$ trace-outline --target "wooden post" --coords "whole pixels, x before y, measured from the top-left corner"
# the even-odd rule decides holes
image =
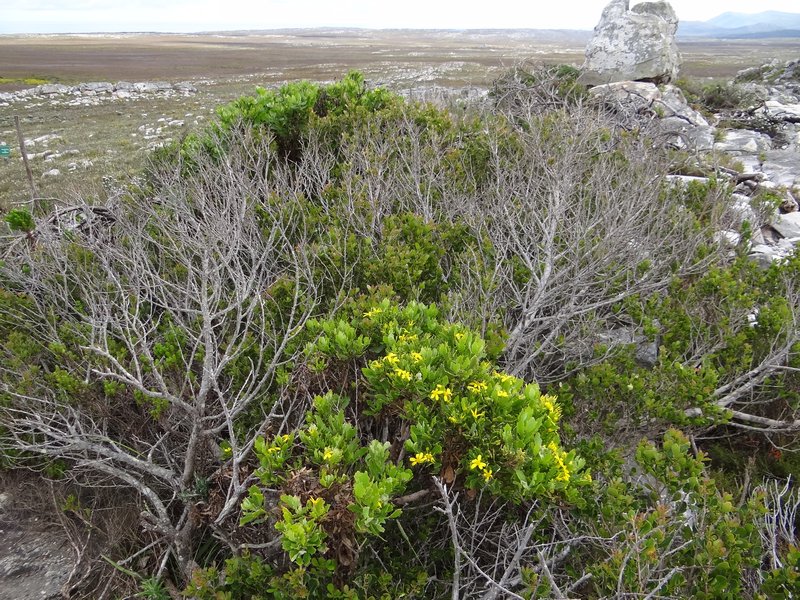
[[[21,154],[26,171],[31,193],[31,214],[35,214],[37,211],[37,203],[36,199],[38,195],[34,184],[33,177],[26,152],[24,139],[21,128],[19,116],[15,115],[14,118],[18,139]]]

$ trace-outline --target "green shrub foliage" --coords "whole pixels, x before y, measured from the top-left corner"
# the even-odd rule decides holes
[[[255,452],[261,466],[254,472],[262,484],[253,486],[243,504],[241,525],[272,522],[272,501],[264,486],[279,488],[281,513],[273,525],[291,562],[306,569],[315,557],[333,559],[338,567],[355,567],[355,549],[384,533],[390,519],[399,519],[404,512],[393,503],[403,495],[429,491],[433,475],[455,488],[484,492],[516,504],[536,497],[581,502],[580,490],[592,481],[582,458],[561,446],[558,433],[560,410],[556,397],[541,394],[538,387],[497,370],[487,358],[483,339],[463,326],[443,323],[436,307],[413,303],[401,308],[386,299],[349,318],[308,322],[315,339],[304,350],[313,379],[327,382],[295,436],[283,435],[255,441]],[[405,530],[414,537],[417,524],[406,521]]]
[[[573,68],[517,69],[495,85],[488,101],[433,105],[369,87],[358,72],[328,86],[299,81],[244,97],[218,109],[217,121],[156,154],[146,182],[115,205],[109,230],[42,231],[22,209],[4,217],[14,236],[0,266],[0,467],[36,471],[70,488],[70,522],[77,529],[108,508],[109,485],[123,486],[140,520],[97,552],[142,596],[160,597],[177,589],[200,599],[391,598],[780,598],[799,595],[797,534],[798,324],[800,261],[795,255],[762,269],[745,257],[755,223],[745,223],[740,247],[722,247],[713,234],[730,226],[730,185],[721,179],[683,187],[669,184],[662,175],[685,169],[688,158],[662,149],[646,127],[624,127],[588,100]],[[715,111],[741,100],[736,89],[696,89],[696,99]],[[761,195],[753,208],[768,212],[775,198]]]

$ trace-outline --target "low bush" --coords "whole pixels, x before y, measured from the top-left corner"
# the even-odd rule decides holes
[[[572,70],[512,75],[493,105],[455,112],[368,88],[358,73],[329,86],[299,83],[257,93],[220,109],[218,122],[156,156],[145,184],[121,200],[103,227],[71,230],[39,225],[38,215],[11,213],[7,221],[18,237],[0,269],[0,446],[3,468],[29,468],[60,478],[90,500],[98,485],[125,487],[142,518],[138,546],[116,547],[102,555],[130,571],[147,595],[177,586],[196,598],[271,598],[611,596],[758,597],[796,588],[792,491],[774,490],[763,477],[739,482],[736,468],[758,435],[760,452],[773,442],[789,457],[797,428],[797,257],[761,270],[714,239],[727,222],[729,189],[720,183],[676,187],[665,180],[673,157],[646,135],[585,104]],[[725,434],[733,456],[705,466],[704,438]],[[782,475],[793,475],[796,462],[782,457]],[[636,350],[644,343],[650,348],[647,361]]]

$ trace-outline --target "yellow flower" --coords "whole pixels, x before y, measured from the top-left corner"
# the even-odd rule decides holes
[[[280,450],[280,448],[278,447],[272,446],[266,451],[271,454],[281,451]]]
[[[412,352],[411,355],[412,358],[415,363],[418,362],[422,362],[423,358],[422,354],[418,352]]]
[[[372,360],[369,364],[370,368],[376,370],[381,368],[383,363],[380,361],[376,360]]]
[[[332,448],[326,447],[323,454],[323,460],[328,461],[332,459],[334,455]]]
[[[430,397],[432,400],[436,401],[441,398],[446,402],[450,402],[452,395],[452,391],[448,388],[446,388],[440,384],[431,392]]]
[[[396,365],[399,361],[399,359],[395,353],[390,353],[385,356],[383,360],[391,364],[392,365]]]
[[[408,371],[395,367],[394,372],[396,376],[400,379],[404,381],[410,381],[412,378],[412,374]]]
[[[482,472],[485,482],[487,482],[492,478],[493,474],[493,470],[491,469],[484,469]]]
[[[483,470],[488,466],[482,459],[482,455],[478,454],[477,457],[470,462],[469,466],[471,470]]]
[[[475,381],[468,384],[467,387],[470,392],[477,393],[481,392],[486,390],[488,386],[485,382],[481,381]]]
[[[509,396],[508,392],[505,391],[505,390],[499,389],[501,390],[497,390],[496,393],[497,397],[502,398],[508,398]]]
[[[412,466],[428,463],[434,463],[434,456],[430,453],[423,453],[421,452],[410,458],[410,462]]]
[[[548,447],[551,451],[557,466],[560,471],[556,478],[557,481],[561,481],[568,482],[570,479],[570,473],[568,468],[563,459],[565,453],[561,450],[558,447],[552,440],[548,445]]]
[[[363,312],[363,316],[367,318],[372,318],[383,312],[382,308],[378,307],[376,307],[364,313]]]
[[[471,414],[472,416],[476,421],[483,417],[485,414],[484,412],[480,412],[479,413],[477,409],[471,409]]]
[[[553,421],[557,421],[561,416],[561,409],[556,403],[557,400],[555,396],[547,395],[542,395],[540,400],[542,404],[548,412],[550,416]]]
[[[412,341],[418,340],[418,336],[415,334],[404,334],[406,333],[399,335],[399,341],[405,343]]]
[[[503,372],[499,372],[495,371],[493,374],[494,377],[500,381],[504,383],[506,383],[509,381],[514,379],[514,377],[508,374]]]
[[[464,338],[465,334],[460,332],[456,332],[458,333],[455,333],[455,338],[458,342],[459,341]]]

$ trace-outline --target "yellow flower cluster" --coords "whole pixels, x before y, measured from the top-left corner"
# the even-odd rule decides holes
[[[408,371],[395,366],[394,373],[400,380],[406,381],[410,381],[412,378],[412,374]]]
[[[378,307],[376,307],[362,314],[366,318],[372,318],[382,313],[383,312],[382,308]]]
[[[411,354],[412,360],[416,363],[420,362],[423,360],[423,356],[421,353],[417,352],[412,352]]]
[[[432,454],[427,452],[425,453],[421,452],[410,458],[410,462],[412,466],[428,463],[433,463],[435,459]]]
[[[469,466],[471,470],[479,470],[484,478],[487,483],[493,476],[493,470],[488,467],[487,463],[483,462],[482,455],[478,454],[470,463]]]
[[[430,398],[435,401],[439,400],[440,398],[445,402],[450,402],[452,395],[452,390],[443,386],[440,384],[430,393]]]
[[[561,416],[561,408],[556,403],[557,400],[555,396],[548,395],[544,395],[540,397],[541,404],[545,407],[553,421],[558,421]]]
[[[479,393],[486,390],[489,386],[483,381],[472,381],[467,386],[468,390],[473,393]]]
[[[493,374],[495,378],[502,382],[502,383],[506,383],[514,379],[514,377],[506,373],[502,372],[495,371]]]
[[[395,353],[391,352],[385,356],[383,360],[388,363],[394,366],[398,364],[399,363],[399,359]]]
[[[551,441],[548,446],[552,453],[557,466],[560,471],[556,478],[557,481],[561,481],[568,482],[570,479],[570,472],[564,461],[565,452],[561,451],[555,443]]]

